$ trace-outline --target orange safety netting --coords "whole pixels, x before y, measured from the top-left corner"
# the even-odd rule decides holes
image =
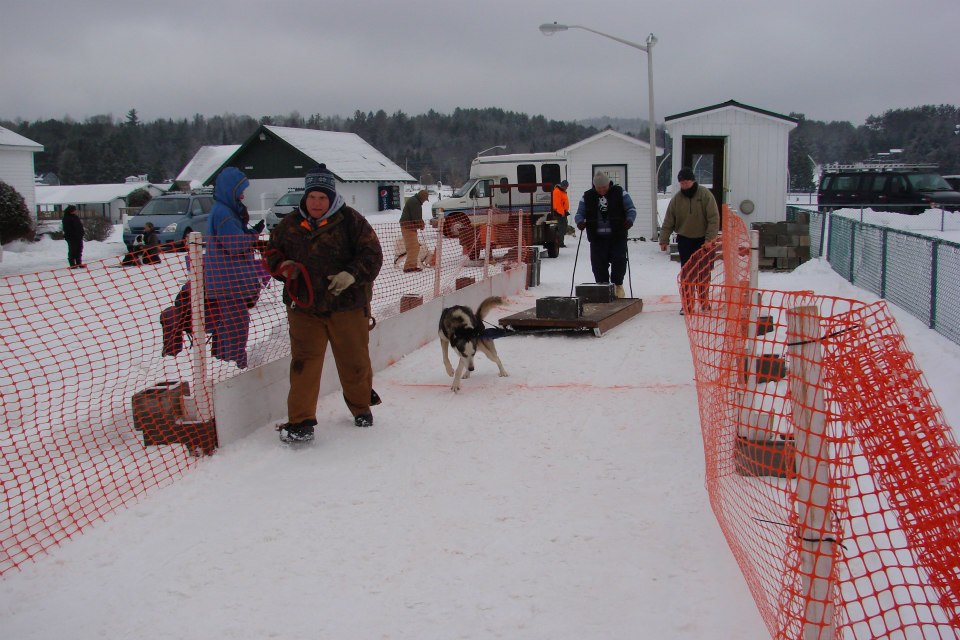
[[[751,241],[743,222],[735,216],[724,216],[722,237],[700,250],[682,267],[679,282],[695,370],[706,464],[706,485],[714,511],[772,637],[779,639],[874,638],[960,638],[960,448],[884,301],[872,304],[802,292],[768,291],[751,286]]]
[[[146,251],[67,269],[8,277],[0,281],[0,481],[4,495],[0,515],[0,575],[76,534],[111,511],[182,475],[217,447],[212,385],[290,354],[282,283],[269,277],[260,258],[264,235],[246,252],[243,270],[232,266],[220,273],[188,267],[204,261],[202,242],[189,243],[185,251]],[[371,315],[379,321],[519,265],[518,256],[530,257],[530,216],[513,214],[501,222],[492,217],[460,227],[449,225],[442,232],[429,223],[419,233],[421,271],[403,271],[405,249],[399,224],[374,224],[384,255],[383,265],[373,287]],[[241,271],[258,277],[252,294],[237,275],[238,297],[207,298],[203,305],[189,293],[201,289],[211,276],[229,280]]]

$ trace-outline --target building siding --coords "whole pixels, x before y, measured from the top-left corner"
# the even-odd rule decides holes
[[[0,180],[7,183],[23,196],[28,210],[32,218],[36,219],[36,204],[34,174],[34,154],[33,150],[0,149]]]

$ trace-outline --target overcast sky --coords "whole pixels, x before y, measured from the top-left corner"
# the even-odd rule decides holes
[[[206,0],[87,0],[53,5],[32,0],[0,0],[0,119],[84,118],[107,113],[121,119],[134,107],[142,120],[236,113],[256,117],[291,113],[351,116],[356,110],[451,113],[455,108],[495,107],[564,121],[600,116],[648,118],[647,61],[645,53],[579,28],[545,38],[537,28],[543,21],[580,25],[641,44],[652,31],[659,41],[653,49],[656,119],[732,99],[785,115],[795,111],[813,120],[863,122],[870,115],[927,104],[960,104],[960,3],[956,0],[722,0],[575,2],[571,0],[441,0],[372,1],[276,0],[269,2]]]

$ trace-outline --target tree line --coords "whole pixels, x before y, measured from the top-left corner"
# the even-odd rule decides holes
[[[647,123],[640,120],[593,119],[579,122],[558,121],[496,108],[457,108],[452,114],[429,113],[412,116],[399,111],[393,113],[356,111],[351,117],[313,115],[306,118],[295,112],[284,116],[253,117],[233,114],[142,122],[134,108],[119,120],[111,115],[97,115],[78,122],[70,119],[58,120],[0,122],[3,126],[44,146],[44,151],[34,155],[37,174],[55,174],[62,184],[117,183],[132,175],[147,175],[150,182],[161,183],[174,179],[202,145],[242,144],[261,124],[356,133],[424,184],[439,182],[458,185],[468,176],[470,162],[481,149],[506,144],[506,153],[554,151],[584,139],[608,126],[642,140],[648,140]],[[951,105],[928,105],[905,109],[889,110],[857,127],[848,122],[807,120],[803,114],[790,113],[800,124],[791,132],[788,163],[792,190],[813,189],[816,165],[838,162],[845,163],[880,159],[938,164],[942,174],[960,173],[960,109]],[[669,163],[663,163],[658,181],[662,189],[671,182]],[[658,143],[670,148],[671,140],[658,127]]]

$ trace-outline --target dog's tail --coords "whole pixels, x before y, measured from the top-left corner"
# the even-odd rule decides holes
[[[482,322],[489,311],[495,307],[503,303],[503,299],[498,296],[492,296],[483,300],[480,304],[477,310],[477,319]]]

